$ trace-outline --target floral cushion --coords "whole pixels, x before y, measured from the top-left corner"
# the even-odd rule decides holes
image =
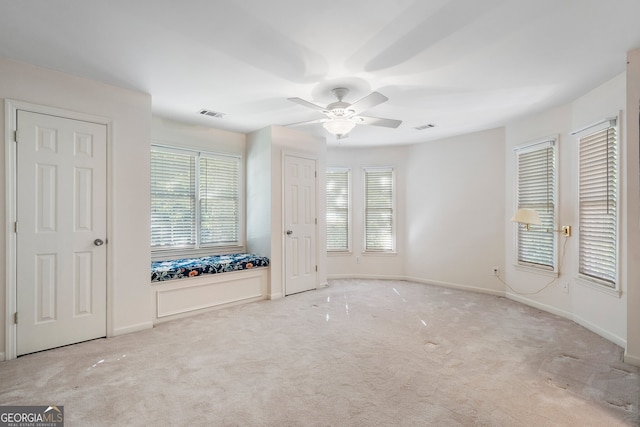
[[[231,254],[210,256],[199,258],[191,258],[166,261],[155,261],[151,263],[151,282],[156,282],[189,277],[196,277],[205,274],[219,273],[243,270],[259,267],[265,267],[269,265],[269,258],[253,254],[237,253]]]

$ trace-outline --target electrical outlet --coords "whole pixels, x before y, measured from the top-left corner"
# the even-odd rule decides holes
[[[498,267],[493,267],[492,274],[495,276],[499,276],[500,271]]]
[[[569,293],[569,284],[568,282],[564,282],[562,285],[562,291],[565,293]]]

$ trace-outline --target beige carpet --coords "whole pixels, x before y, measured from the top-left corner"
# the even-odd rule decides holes
[[[638,425],[640,388],[639,369],[622,363],[622,349],[574,323],[506,299],[407,282],[342,280],[331,282],[329,288],[268,301],[215,311],[160,325],[152,330],[56,349],[0,363],[0,405],[64,405],[67,426],[476,426],[597,426]]]

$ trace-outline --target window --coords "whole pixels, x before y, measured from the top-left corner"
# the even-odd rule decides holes
[[[556,156],[555,139],[548,139],[516,148],[517,162],[517,208],[527,208],[535,210],[543,223],[539,226],[532,226],[528,229],[518,225],[516,239],[518,264],[542,269],[555,271],[555,238],[556,198]]]
[[[618,199],[617,142],[615,119],[607,127],[580,138],[579,143],[580,170],[579,177],[579,275],[588,279],[612,288],[616,288],[617,266],[617,203]]]
[[[366,168],[364,171],[365,185],[365,252],[391,252],[395,251],[395,224],[394,201],[394,172],[393,168]]]
[[[350,170],[339,168],[329,168],[326,175],[327,209],[326,208],[327,238],[327,251],[350,251],[350,231],[351,227],[350,220]]]
[[[151,155],[151,244],[152,250],[197,249],[205,247],[226,246],[241,246],[241,196],[240,158],[236,157],[156,146],[152,146]]]

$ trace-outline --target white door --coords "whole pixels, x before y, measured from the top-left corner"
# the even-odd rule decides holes
[[[315,160],[286,155],[284,160],[285,174],[285,292],[286,295],[317,288],[316,232],[317,227],[316,204],[316,164]]]
[[[106,126],[98,124],[23,111],[17,111],[17,222],[16,255],[17,355],[24,354],[106,336],[106,183]]]

